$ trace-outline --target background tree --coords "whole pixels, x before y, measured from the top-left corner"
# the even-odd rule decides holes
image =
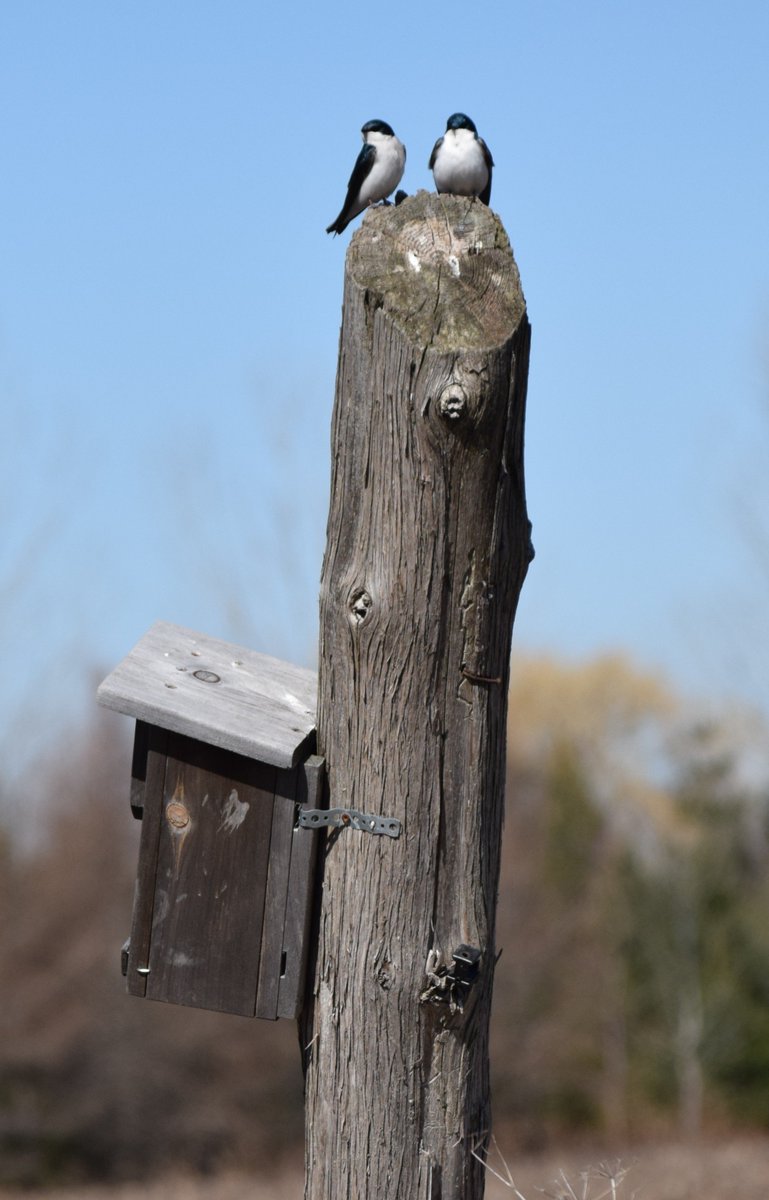
[[[673,1110],[683,1133],[698,1132],[710,1113],[759,1114],[769,1086],[764,1069],[766,935],[757,916],[765,902],[767,792],[748,786],[729,720],[703,725],[658,682],[614,658],[574,668],[539,659],[518,665],[511,694],[510,779],[500,942],[506,948],[498,969],[499,990],[511,1001],[497,1016],[497,1086],[536,1140],[554,1128],[586,1126],[630,1134]],[[743,1071],[755,1088],[732,1087]]]

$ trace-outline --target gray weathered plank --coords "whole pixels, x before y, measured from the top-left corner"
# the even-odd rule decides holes
[[[284,768],[293,766],[313,749],[318,678],[314,672],[165,622],[157,622],[101,685],[96,695],[102,705],[161,727]]]

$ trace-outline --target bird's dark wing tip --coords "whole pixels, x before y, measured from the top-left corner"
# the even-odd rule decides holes
[[[479,194],[479,198],[488,208],[490,205],[490,200],[492,181],[492,168],[489,164],[488,180],[484,190]]]
[[[428,169],[432,170],[434,166],[437,154],[443,142],[444,138],[440,137],[436,142],[433,148],[428,165]]]

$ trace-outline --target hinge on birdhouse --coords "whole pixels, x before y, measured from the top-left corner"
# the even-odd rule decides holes
[[[401,822],[393,818],[369,815],[354,809],[342,808],[330,809],[301,809],[298,822],[300,827],[313,829],[324,827],[352,828],[373,834],[399,838],[401,831]]]

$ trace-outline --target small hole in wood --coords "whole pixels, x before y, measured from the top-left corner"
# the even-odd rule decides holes
[[[280,973],[280,977],[284,977],[286,973],[287,959],[287,953],[284,949],[281,956]]]
[[[363,587],[353,590],[348,603],[350,620],[353,625],[358,625],[365,621],[371,609],[373,601],[370,595]]]

